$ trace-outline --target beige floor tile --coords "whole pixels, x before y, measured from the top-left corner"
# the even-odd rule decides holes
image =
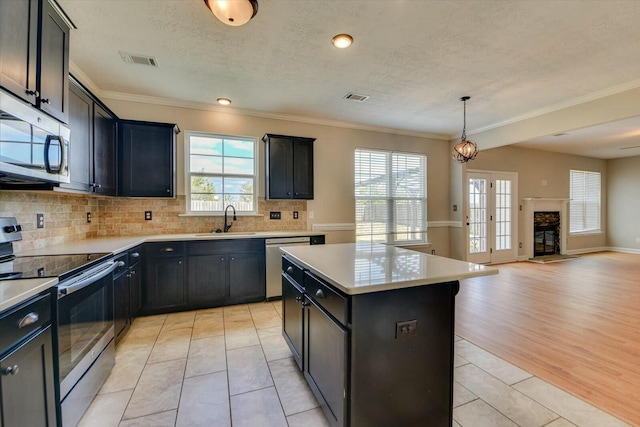
[[[560,418],[550,423],[546,426],[544,427],[577,427],[572,423],[563,418]]]
[[[224,307],[215,307],[213,308],[203,309],[197,310],[195,314],[196,318],[196,320],[199,316],[211,314],[218,314],[222,315]]]
[[[191,328],[180,328],[167,330],[163,329],[159,335],[149,357],[148,363],[154,363],[179,359],[186,359],[188,354],[192,330]]]
[[[227,377],[226,372],[219,372],[211,374],[185,379],[179,405],[176,427],[208,427],[212,426],[221,427],[231,426],[230,413],[230,407]]]
[[[193,328],[192,338],[197,339],[207,337],[223,335],[225,331],[222,311],[214,313],[207,313],[196,316]]]
[[[78,425],[78,427],[117,427],[122,417],[133,392],[133,389],[98,395],[95,398]]]
[[[176,418],[177,410],[173,410],[132,419],[123,421],[120,423],[119,427],[174,427]]]
[[[536,377],[534,377],[513,386],[514,388],[557,413],[563,418],[581,427],[628,427],[629,425],[602,411],[566,392]]]
[[[155,315],[141,316],[136,318],[132,326],[136,326],[146,324],[151,324],[158,323],[163,324],[166,319],[168,315],[166,314],[157,314],[159,315]]]
[[[145,366],[153,346],[144,346],[146,347],[124,346],[119,346],[116,352],[116,363],[111,373],[99,392],[101,393],[108,393],[122,390],[133,389],[136,385]]]
[[[233,306],[228,306],[223,308],[224,317],[225,323],[229,321],[251,320],[251,314],[249,309],[247,305],[237,305]]]
[[[287,427],[287,421],[282,410],[277,394],[274,387],[269,387],[263,389],[230,397],[231,398],[231,410],[233,425],[235,427]]]
[[[300,413],[293,415],[287,417],[289,427],[330,427],[330,425],[324,414],[320,408],[316,408],[311,410]]]
[[[517,425],[500,413],[483,401],[478,399],[454,409],[453,418],[463,427],[518,427]]]
[[[293,358],[288,358],[269,362],[269,366],[274,383],[285,414],[286,415],[291,415],[318,407],[319,405],[306,382],[305,378],[299,370]]]
[[[252,322],[248,323],[245,321],[240,322],[233,322],[233,327],[229,327],[225,326],[225,344],[227,349],[233,349],[252,346],[259,345],[260,343],[256,330],[253,326]]]
[[[474,400],[478,398],[477,396],[467,389],[461,385],[456,381],[454,382],[453,401],[453,408],[460,406]]]
[[[472,364],[468,364],[455,369],[456,381],[464,387],[522,427],[536,427],[543,426],[558,418],[559,416],[533,400]]]
[[[225,371],[227,367],[226,362],[226,353],[224,337],[221,336],[191,340],[185,374],[185,378],[200,375],[221,371]]]
[[[281,318],[283,317],[282,305],[282,301],[280,300],[275,300],[277,301],[273,301],[272,304],[274,307],[276,311]]]
[[[281,326],[276,326],[278,327],[257,330],[260,342],[263,348],[265,355],[267,361],[277,360],[279,359],[288,358],[292,356],[291,352],[282,335],[282,330]]]
[[[453,420],[452,427],[461,427],[459,423],[457,421]]]
[[[195,311],[189,311],[185,312],[181,312],[168,314],[163,326],[163,330],[170,330],[188,328],[194,327],[193,326],[195,318]]]
[[[471,363],[462,357],[456,354],[454,356],[454,367],[458,367],[469,363]]]
[[[143,322],[136,320],[129,331],[121,342],[121,344],[126,345],[132,344],[135,345],[153,345],[159,334],[162,328],[163,321],[155,321]]]
[[[514,384],[532,376],[531,374],[503,360],[465,340],[460,340],[455,343],[455,353],[459,356],[470,362],[507,384]]]
[[[227,359],[229,382],[229,389],[232,396],[238,394],[273,386],[273,382],[261,347],[259,345],[230,350],[227,351]]]
[[[271,303],[267,303],[256,306],[254,305],[250,306],[251,313],[255,327],[259,329],[271,328],[281,326],[282,320],[275,309]]]
[[[145,368],[137,385],[125,412],[124,419],[129,419],[166,411],[177,409],[181,391],[186,359],[149,364]]]

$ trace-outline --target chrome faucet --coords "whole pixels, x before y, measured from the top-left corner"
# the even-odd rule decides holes
[[[231,227],[232,227],[233,223],[227,224],[227,212],[229,208],[233,208],[233,221],[237,220],[235,207],[232,205],[227,205],[224,212],[224,227],[223,232],[228,232]]]

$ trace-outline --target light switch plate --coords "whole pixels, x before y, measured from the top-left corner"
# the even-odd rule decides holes
[[[273,220],[280,220],[281,218],[281,212],[279,211],[271,211],[270,214],[270,219]]]
[[[38,229],[44,228],[44,214],[42,213],[37,213],[37,228],[40,228]]]

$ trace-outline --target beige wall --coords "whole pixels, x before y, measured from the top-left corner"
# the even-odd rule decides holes
[[[355,148],[361,147],[423,153],[428,155],[428,221],[449,221],[449,168],[452,161],[449,156],[449,146],[447,141],[324,125],[304,123],[213,111],[147,104],[121,100],[104,99],[105,103],[121,118],[176,123],[183,132],[178,136],[178,194],[184,194],[184,150],[183,137],[186,130],[213,132],[217,133],[261,137],[267,132],[317,138],[314,147],[315,199],[307,203],[307,210],[314,213],[314,218],[308,220],[308,227],[318,224],[355,223],[355,203],[353,193],[353,157]],[[433,230],[428,237],[437,254],[448,255],[449,243],[449,233],[447,227]],[[327,243],[349,242],[354,240],[354,231],[327,232]],[[260,143],[259,161],[261,181],[259,185],[260,194],[264,196],[264,145]]]
[[[608,221],[607,244],[611,247],[640,252],[640,244],[637,240],[640,236],[640,222],[638,218],[640,210],[640,156],[627,158],[608,160],[608,183],[607,187],[608,197]]]
[[[508,146],[481,151],[476,159],[457,171],[460,178],[455,178],[456,184],[462,185],[462,176],[467,169],[493,171],[518,172],[518,191],[519,205],[523,204],[522,198],[540,197],[545,198],[569,198],[569,171],[573,169],[600,172],[602,181],[602,202],[601,221],[602,233],[583,235],[568,235],[567,247],[568,251],[588,250],[594,248],[601,248],[606,245],[607,207],[607,164],[605,160],[526,149],[515,146]],[[457,239],[452,238],[451,249],[452,254],[464,253],[464,237],[461,232]],[[525,226],[523,212],[519,211],[518,226],[518,241],[523,242]],[[462,192],[456,189],[452,202],[462,206]],[[524,255],[524,249],[519,249],[519,255]],[[542,185],[544,179],[547,185]]]

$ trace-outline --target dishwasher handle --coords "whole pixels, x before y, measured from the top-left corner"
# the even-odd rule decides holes
[[[82,289],[103,278],[114,271],[115,269],[126,265],[123,261],[111,261],[104,264],[102,269],[96,270],[86,273],[80,279],[69,285],[59,286],[58,293],[59,291],[59,298],[69,295]]]

